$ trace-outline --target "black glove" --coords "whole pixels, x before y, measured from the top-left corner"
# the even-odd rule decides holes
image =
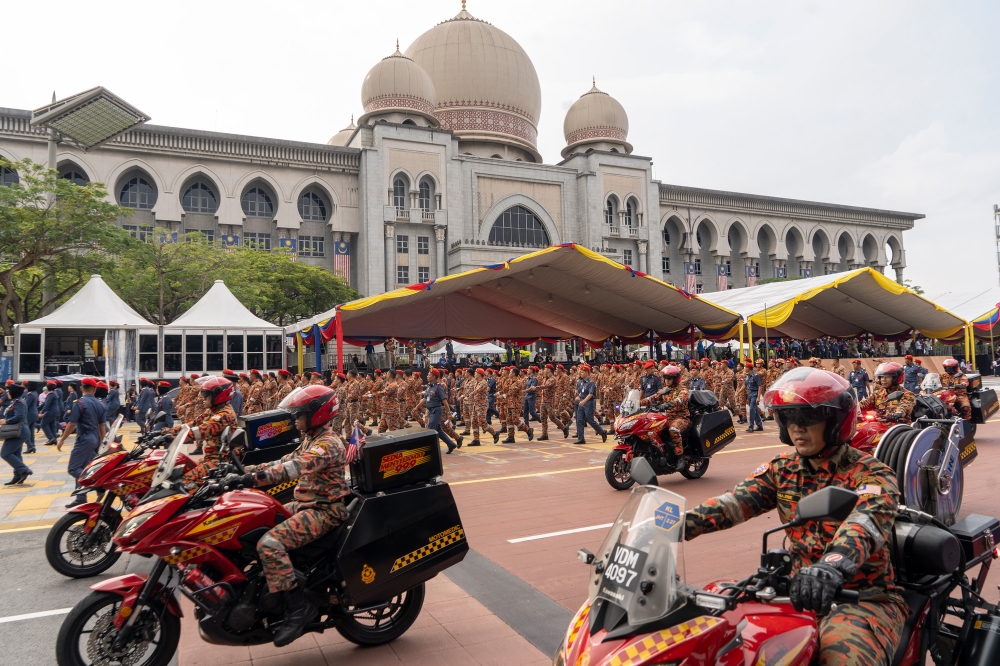
[[[841,553],[828,553],[818,563],[801,569],[791,580],[789,591],[790,600],[796,611],[812,611],[820,616],[827,615],[837,594],[845,582],[852,580],[856,574],[856,568],[853,562]]]
[[[257,484],[253,474],[248,473],[243,475],[237,474],[228,474],[222,481],[222,485],[228,487],[235,487],[239,485],[246,487],[253,487]]]

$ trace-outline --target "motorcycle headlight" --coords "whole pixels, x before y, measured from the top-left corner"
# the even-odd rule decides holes
[[[636,423],[639,417],[633,417],[625,420],[618,426],[621,429],[626,429],[630,427]]]
[[[92,464],[85,469],[80,478],[81,481],[87,480],[91,478],[99,472],[108,461],[105,461]]]
[[[552,663],[553,666],[565,666],[565,661],[564,656],[566,647],[565,644],[565,639],[564,639],[557,650]]]
[[[153,512],[138,515],[127,520],[120,526],[116,533],[115,538],[127,538],[148,520],[153,514]]]

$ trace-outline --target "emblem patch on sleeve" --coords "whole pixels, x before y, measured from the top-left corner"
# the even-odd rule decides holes
[[[857,492],[860,496],[873,495],[882,495],[882,487],[878,485],[874,484],[865,484],[858,488]]]
[[[769,463],[762,464],[752,472],[751,477],[758,477],[762,475],[768,471],[769,467]]]

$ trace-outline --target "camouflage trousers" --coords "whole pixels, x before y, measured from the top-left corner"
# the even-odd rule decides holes
[[[471,424],[471,431],[473,440],[479,440],[481,430],[486,432],[492,435],[496,435],[496,430],[490,425],[486,424],[486,416],[487,404],[485,401],[479,402],[468,401],[468,407]]]
[[[820,621],[819,628],[819,666],[889,666],[904,625],[908,610],[905,602],[897,594],[889,593],[887,601],[863,601],[859,603],[839,605],[836,610]]]
[[[558,429],[563,430],[565,427],[564,423],[559,420],[556,414],[549,405],[549,402],[540,402],[539,408],[541,424],[541,437],[548,437],[548,425],[550,420],[555,424]]]
[[[284,505],[293,513],[292,517],[279,524],[264,535],[256,545],[269,590],[274,593],[288,590],[296,586],[294,571],[288,552],[312,542],[333,529],[347,518],[348,512],[343,503],[324,505],[301,505],[295,501]]]
[[[679,456],[683,455],[683,432],[692,424],[689,418],[679,418],[670,421],[668,428],[669,438],[673,447],[675,455]]]

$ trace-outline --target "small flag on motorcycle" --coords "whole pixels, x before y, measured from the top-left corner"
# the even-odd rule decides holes
[[[346,463],[349,464],[354,461],[365,444],[365,437],[357,421],[355,422],[351,437],[350,438],[346,453]]]

